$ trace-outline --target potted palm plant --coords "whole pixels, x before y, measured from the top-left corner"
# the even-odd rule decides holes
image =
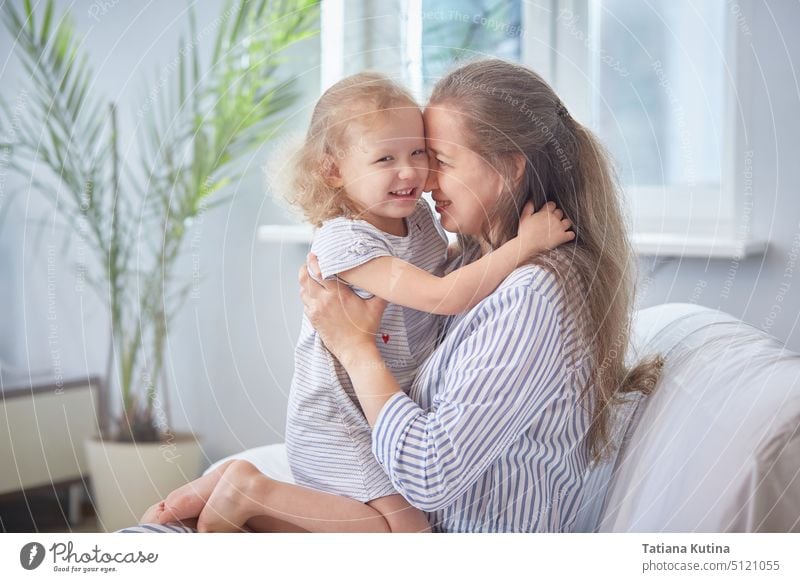
[[[72,234],[81,239],[96,261],[96,274],[87,268],[81,274],[107,307],[110,322],[106,393],[100,400],[100,436],[86,446],[95,502],[104,528],[113,530],[135,521],[148,505],[199,473],[202,458],[196,435],[173,435],[161,398],[165,344],[170,325],[196,281],[182,281],[173,273],[182,245],[199,215],[230,200],[223,190],[245,171],[237,162],[275,136],[281,115],[297,98],[293,83],[278,71],[287,47],[314,33],[318,22],[317,0],[286,2],[229,1],[218,19],[211,61],[203,65],[196,49],[196,19],[191,6],[188,12],[190,42],[182,38],[165,87],[149,93],[136,112],[147,127],[142,134],[140,157],[135,163],[120,156],[117,106],[96,96],[89,59],[68,14],[54,16],[53,0],[47,2],[40,16],[27,0],[22,5],[7,1],[2,8],[3,23],[16,42],[15,51],[30,75],[29,108],[25,120],[15,120],[10,104],[0,99],[0,121],[15,139],[0,144],[11,168],[49,200]],[[118,401],[116,414],[110,409]]]

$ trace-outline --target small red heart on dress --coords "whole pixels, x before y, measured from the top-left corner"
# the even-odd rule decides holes
[[[384,343],[388,343],[390,338],[391,337],[387,334],[382,334],[382,336],[381,336]]]

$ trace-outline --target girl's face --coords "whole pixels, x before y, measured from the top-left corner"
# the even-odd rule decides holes
[[[497,170],[478,154],[468,148],[459,114],[444,106],[430,106],[425,110],[424,117],[428,150],[431,162],[431,170],[425,190],[432,192],[432,197],[436,204],[436,210],[441,216],[441,224],[446,230],[467,235],[480,236],[488,222],[490,211],[499,199],[503,190],[503,180]]]
[[[341,153],[340,160],[335,163],[338,172],[334,185],[343,187],[347,197],[361,213],[361,217],[383,231],[402,236],[406,234],[404,219],[412,214],[426,182],[429,169],[422,116],[418,109],[409,107],[378,114],[366,124],[353,126],[347,140],[348,150]]]

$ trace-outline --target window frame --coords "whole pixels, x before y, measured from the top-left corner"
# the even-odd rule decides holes
[[[738,28],[739,20],[754,21],[755,11],[749,3],[737,4],[737,13],[726,3],[724,56],[726,69],[723,112],[720,188],[705,188],[697,184],[690,193],[685,187],[637,186],[624,188],[625,207],[630,223],[634,248],[640,255],[720,258],[739,258],[763,252],[767,244],[752,237],[753,191],[748,185],[748,171],[752,172],[753,153],[748,134],[752,103],[751,88],[757,71],[752,48]],[[597,27],[589,29],[598,19],[600,0],[522,0],[521,62],[540,73],[564,100],[574,117],[593,127],[593,109],[597,94],[586,80],[586,74],[600,65],[596,43],[600,40]],[[372,35],[344,34],[358,20],[366,21],[387,7],[386,0],[322,0],[322,31],[321,86],[323,90],[343,75],[345,59],[351,64],[354,58],[369,68],[370,64],[362,55],[370,56]],[[394,42],[400,43],[404,63],[400,70],[384,72],[407,82],[415,96],[422,98],[421,57],[422,52],[423,0],[388,0],[396,4],[399,26]],[[582,38],[563,30],[558,20],[564,10],[578,15]]]
[[[630,186],[624,188],[626,207],[631,224],[634,247],[640,255],[722,258],[738,258],[763,252],[767,244],[754,238],[751,231],[752,189],[748,175],[752,170],[753,150],[749,143],[748,127],[752,109],[752,82],[756,71],[752,49],[738,28],[739,20],[754,21],[754,11],[748,3],[737,5],[738,13],[726,4],[724,15],[725,44],[724,48],[725,84],[722,120],[720,185],[712,188],[695,185],[691,193],[683,186]],[[594,127],[597,94],[581,72],[588,72],[590,79],[596,78],[595,69],[600,66],[598,17],[600,13],[600,0],[535,0],[523,3],[523,11],[522,62],[540,73],[564,100],[575,117]],[[560,25],[559,18],[566,10],[577,16],[581,36],[568,34]]]

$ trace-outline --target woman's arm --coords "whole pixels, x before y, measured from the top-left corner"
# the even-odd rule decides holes
[[[513,270],[536,254],[553,248],[574,238],[574,233],[567,230],[571,224],[551,201],[537,212],[532,214],[532,206],[528,204],[524,207],[518,235],[494,251],[471,263],[443,277],[437,277],[401,259],[387,256],[376,258],[352,269],[339,273],[340,278],[389,302],[429,313],[445,315],[460,313],[471,308],[488,296]]]
[[[537,417],[563,395],[565,372],[563,346],[557,308],[543,295],[530,289],[515,288],[502,291],[502,310],[486,313],[471,335],[454,348],[449,357],[451,365],[443,376],[444,385],[437,390],[433,407],[425,411],[404,394],[388,400],[376,419],[373,429],[373,452],[398,491],[415,506],[427,511],[443,508],[460,498],[521,434],[533,425]],[[360,388],[354,384],[357,395]]]
[[[369,317],[357,313],[359,304],[363,312],[365,303],[339,289],[312,287],[304,295],[307,311],[326,344],[337,356],[351,376],[356,393],[370,423],[374,427],[373,450],[397,490],[413,505],[427,511],[445,507],[463,495],[474,482],[533,421],[538,413],[559,397],[564,378],[564,369],[558,311],[556,305],[538,291],[527,287],[515,287],[501,291],[502,296],[477,317],[475,330],[451,353],[452,368],[444,374],[445,384],[437,392],[435,407],[425,411],[399,390],[390,372],[378,362],[362,331],[355,331],[344,322],[352,318],[361,329],[371,329]]]
[[[335,280],[324,280],[319,273],[319,266],[315,256],[310,253],[307,257],[308,266],[302,266],[298,275],[305,314],[320,334],[327,348],[344,366],[353,384],[373,383],[376,388],[371,394],[358,395],[366,418],[372,427],[384,403],[395,394],[402,391],[377,350],[375,339],[387,302],[378,296],[363,301],[350,288]],[[309,274],[309,270],[314,274],[314,279]]]
[[[347,372],[355,389],[364,414],[369,423],[373,428],[385,405],[392,397],[398,394],[404,394],[398,383],[391,372],[387,367],[373,339],[369,345],[360,343],[352,344],[343,350],[337,357]]]

